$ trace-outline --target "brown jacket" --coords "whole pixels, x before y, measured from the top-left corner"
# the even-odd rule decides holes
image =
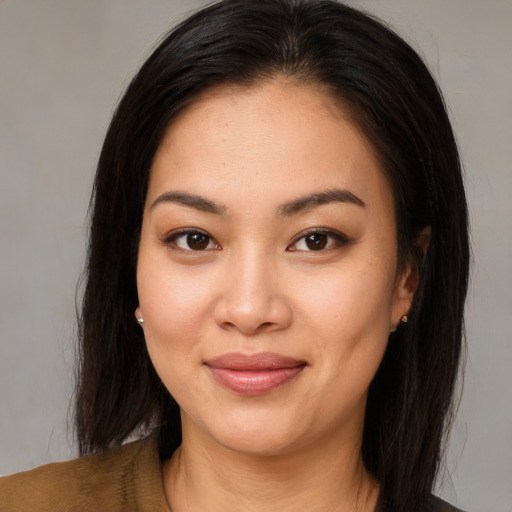
[[[151,437],[105,452],[78,458],[71,461],[46,465],[29,471],[0,478],[0,512],[17,512],[36,511],[41,512],[82,511],[95,512],[170,511],[163,489],[157,445]],[[432,496],[417,512],[461,512],[438,498]]]
[[[83,511],[93,512],[120,511],[126,512],[137,511],[170,511],[163,490],[159,460],[156,443],[150,438],[127,444],[121,447],[102,453],[81,457],[72,461],[45,465],[29,471],[0,478],[0,512],[36,511],[40,512]]]

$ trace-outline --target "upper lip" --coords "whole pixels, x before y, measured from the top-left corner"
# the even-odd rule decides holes
[[[270,352],[263,352],[254,354],[232,353],[224,354],[205,361],[205,365],[215,368],[243,371],[260,370],[272,370],[286,368],[294,368],[306,365],[305,361],[300,360],[279,354]]]

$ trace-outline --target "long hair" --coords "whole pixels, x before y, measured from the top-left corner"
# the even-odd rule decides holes
[[[369,391],[362,447],[364,465],[381,485],[381,505],[395,512],[409,511],[432,490],[439,467],[455,389],[463,341],[463,315],[469,264],[467,208],[457,148],[441,93],[424,63],[408,44],[380,22],[348,6],[329,0],[224,0],[197,12],[168,34],[133,79],[112,118],[99,159],[92,198],[90,241],[79,327],[80,343],[76,407],[76,429],[81,454],[104,450],[125,441],[129,436],[157,431],[161,458],[168,458],[181,442],[179,408],[154,371],[141,332],[133,317],[138,303],[136,281],[137,250],[150,169],[156,151],[170,122],[202,92],[216,85],[229,83],[247,86],[282,74],[302,83],[321,84],[346,107],[374,148],[392,188],[395,204],[399,265],[413,261],[421,280],[406,324],[390,336],[386,353]],[[432,235],[426,255],[418,249],[418,235],[429,225]]]

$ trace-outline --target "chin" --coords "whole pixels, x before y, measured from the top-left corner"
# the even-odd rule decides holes
[[[291,452],[307,443],[301,441],[301,431],[296,427],[301,424],[295,419],[282,417],[274,412],[266,415],[262,410],[249,412],[241,415],[239,410],[234,416],[227,414],[217,418],[211,416],[206,422],[199,421],[195,422],[189,417],[182,414],[182,422],[184,419],[184,431],[190,433],[190,439],[197,438],[197,434],[210,443],[230,450],[237,453],[255,456],[274,456]]]

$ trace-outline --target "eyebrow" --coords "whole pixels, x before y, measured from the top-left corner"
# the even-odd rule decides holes
[[[363,207],[367,206],[362,200],[350,191],[345,189],[331,189],[324,192],[310,194],[284,204],[279,207],[278,212],[279,216],[288,216],[296,214],[324,205],[332,203],[347,203]]]
[[[191,194],[184,192],[174,191],[172,192],[167,192],[159,196],[151,205],[151,209],[154,209],[158,204],[169,202],[196,209],[205,212],[215,214],[225,214],[227,208],[211,200],[205,198],[199,195]]]
[[[331,189],[324,192],[314,193],[304,196],[283,204],[278,207],[278,216],[288,216],[304,212],[320,206],[332,203],[347,203],[356,205],[360,207],[365,207],[365,203],[361,199],[351,192],[345,189]],[[179,191],[171,191],[160,195],[152,204],[150,208],[153,209],[159,204],[168,202],[196,209],[205,212],[220,215],[226,213],[227,207],[202,196]]]

